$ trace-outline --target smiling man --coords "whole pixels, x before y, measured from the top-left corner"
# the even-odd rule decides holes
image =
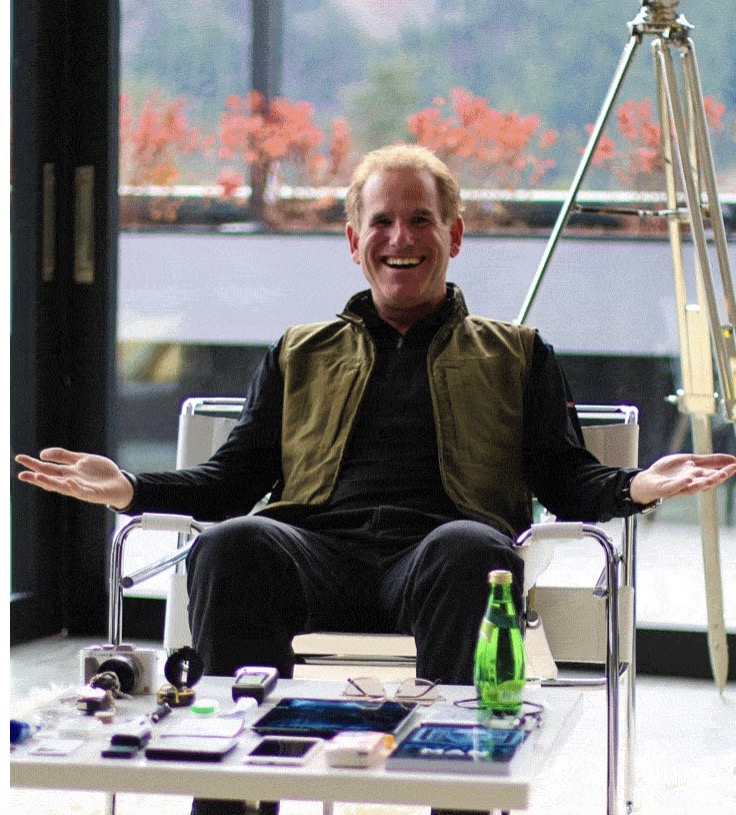
[[[349,221],[346,229],[353,260],[360,265],[371,288],[373,302],[379,316],[403,334],[418,320],[439,309],[447,297],[446,277],[449,260],[459,253],[463,232],[463,223],[459,211],[459,202],[452,193],[453,178],[444,176],[447,169],[431,155],[424,160],[436,165],[437,176],[419,162],[382,170],[380,162],[390,156],[413,155],[404,149],[394,148],[372,154],[373,161],[366,160],[354,181],[347,203]],[[439,178],[451,192],[441,200]]]
[[[459,289],[446,281],[449,262],[460,250],[463,232],[459,187],[444,164],[425,148],[402,145],[368,153],[356,172],[346,199],[349,248],[370,286],[353,297],[335,321],[291,327],[265,356],[251,384],[241,418],[224,445],[206,463],[183,471],[130,475],[106,458],[51,447],[35,458],[19,455],[21,481],[79,499],[111,505],[127,512],[175,512],[217,522],[200,535],[187,560],[192,638],[209,674],[231,675],[236,667],[247,664],[276,666],[283,677],[292,675],[294,660],[291,642],[295,634],[329,630],[412,634],[417,644],[417,676],[447,683],[471,685],[475,642],[488,595],[487,572],[500,568],[513,572],[515,599],[519,602],[523,566],[512,547],[512,538],[531,523],[531,493],[559,518],[595,521],[636,513],[660,499],[715,487],[736,472],[736,457],[669,455],[643,471],[605,467],[583,448],[566,381],[552,351],[535,330],[469,314]],[[196,814],[236,815],[244,810],[238,802],[197,801]],[[268,492],[268,506],[252,514],[251,509]]]

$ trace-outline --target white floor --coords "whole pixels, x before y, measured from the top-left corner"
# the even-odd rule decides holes
[[[736,684],[730,683],[722,696],[710,681],[676,679],[641,676],[637,683],[637,737],[634,812],[656,815],[729,815],[736,812]],[[582,721],[565,743],[557,759],[541,774],[528,811],[532,815],[585,815],[605,812],[605,710],[602,690],[585,690]],[[54,689],[78,682],[76,654],[81,643],[75,640],[51,639],[10,649],[10,715],[22,713]],[[107,798],[101,794],[10,790],[11,813],[102,815]],[[116,815],[188,815],[190,800],[183,798],[121,794],[117,798]],[[335,805],[336,815],[427,815],[427,808],[391,807],[368,805]],[[346,677],[366,668],[310,666],[297,669],[301,675]],[[319,815],[320,805],[296,800],[283,803],[282,815]],[[383,668],[370,670],[386,680],[399,678],[407,669]]]

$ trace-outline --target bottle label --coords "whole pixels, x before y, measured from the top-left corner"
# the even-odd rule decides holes
[[[480,626],[474,666],[474,682],[481,708],[499,712],[514,712],[518,710],[522,702],[525,683],[525,656],[523,639],[516,618],[505,614],[493,613],[493,609],[489,609]]]

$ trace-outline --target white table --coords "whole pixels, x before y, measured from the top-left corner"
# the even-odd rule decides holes
[[[312,800],[324,802],[328,812],[333,802],[363,802],[493,810],[525,809],[528,805],[530,788],[539,769],[554,752],[562,737],[575,723],[583,706],[580,692],[573,689],[542,690],[528,687],[526,698],[545,704],[544,724],[523,743],[507,776],[388,771],[381,766],[369,769],[337,769],[328,766],[321,754],[303,768],[244,765],[245,744],[258,738],[248,731],[241,738],[241,745],[220,763],[149,760],[142,755],[131,759],[102,759],[99,752],[109,739],[90,739],[67,757],[45,757],[29,755],[30,748],[42,738],[38,736],[17,747],[10,755],[10,783],[11,787],[181,795],[205,798],[245,800]],[[282,696],[322,698],[338,697],[344,683],[303,680],[280,680],[270,698],[248,718],[257,719],[269,703]],[[421,708],[412,725],[422,718],[443,719],[449,717],[468,721],[474,714],[451,705],[452,701],[473,695],[470,687],[442,686],[442,694],[448,701]],[[197,687],[198,698],[218,698],[223,712],[232,707],[230,679],[205,677]],[[151,696],[117,703],[121,716],[150,712],[155,705]],[[153,727],[163,729],[178,717],[193,715],[185,709],[175,709],[171,715]]]

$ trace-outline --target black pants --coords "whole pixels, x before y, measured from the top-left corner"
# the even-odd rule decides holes
[[[489,594],[488,571],[503,568],[513,571],[516,599],[518,603],[524,567],[507,537],[488,525],[471,520],[451,520],[410,510],[384,508],[326,513],[302,520],[298,527],[268,517],[248,516],[225,521],[202,533],[188,556],[189,616],[194,646],[204,660],[206,674],[229,676],[240,664],[274,665],[283,677],[293,676],[294,656],[290,640],[297,634],[318,631],[400,633],[414,636],[417,648],[417,676],[450,684],[472,684],[475,642]],[[221,812],[235,814],[228,803]]]

